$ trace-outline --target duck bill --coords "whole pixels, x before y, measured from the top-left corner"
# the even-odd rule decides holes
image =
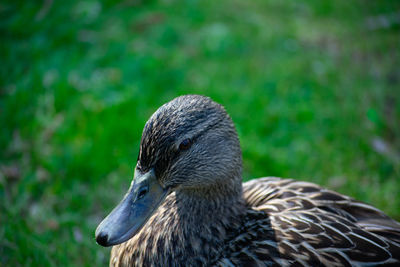
[[[153,170],[151,170],[143,174],[136,170],[135,171],[135,176],[127,193],[122,200],[104,220],[100,224],[96,230],[95,235],[97,243],[103,246],[113,246],[125,242],[135,235],[143,226],[158,207],[164,200],[168,193],[168,190],[163,188],[158,181]]]

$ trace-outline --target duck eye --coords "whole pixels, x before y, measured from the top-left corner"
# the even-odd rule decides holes
[[[189,149],[192,143],[193,142],[189,139],[185,139],[180,143],[179,147],[179,151],[180,149],[181,151]]]

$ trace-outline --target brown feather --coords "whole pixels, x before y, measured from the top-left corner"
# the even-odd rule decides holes
[[[242,184],[240,175],[242,166],[239,142],[232,121],[221,106],[203,96],[182,96],[162,106],[147,122],[143,134],[137,168],[144,171],[154,168],[161,184],[175,189],[158,208],[137,234],[126,242],[113,247],[109,266],[368,266],[387,265],[400,266],[400,224],[374,207],[311,183],[273,177],[256,179]],[[183,156],[176,152],[177,142],[188,136],[196,142]]]

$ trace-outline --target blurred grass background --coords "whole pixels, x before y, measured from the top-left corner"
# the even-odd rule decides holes
[[[110,251],[95,244],[94,233],[96,226],[125,193],[132,177],[142,129],[146,120],[160,105],[181,94],[192,93],[207,95],[225,106],[235,122],[240,136],[244,155],[244,179],[266,175],[292,177],[317,183],[377,206],[400,221],[400,1],[359,0],[349,1],[328,0],[286,1],[275,0],[229,1],[139,1],[58,1],[46,0],[42,1],[3,1],[0,5],[0,124],[0,266],[84,266],[107,265]]]

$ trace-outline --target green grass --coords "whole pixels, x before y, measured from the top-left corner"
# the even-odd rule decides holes
[[[192,93],[207,95],[224,105],[235,121],[241,140],[244,157],[244,178],[268,176],[292,177],[317,183],[375,205],[400,220],[400,61],[399,19],[400,1],[343,1],[331,0],[289,1],[267,0],[241,1],[132,1],[116,2],[108,0],[103,2],[91,1],[11,1],[0,3],[0,126],[0,266],[84,266],[107,265],[110,251],[95,244],[93,232],[100,221],[122,197],[132,177],[142,129],[147,118],[162,104],[181,94]]]

